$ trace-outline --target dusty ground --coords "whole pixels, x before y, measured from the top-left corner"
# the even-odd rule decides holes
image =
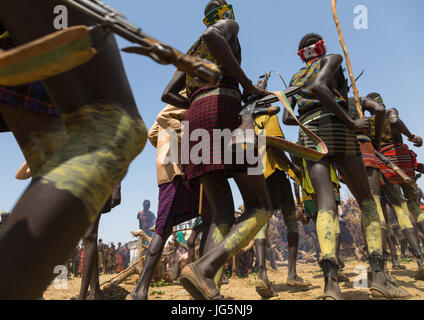
[[[323,280],[322,275],[317,265],[312,263],[299,263],[297,268],[299,275],[312,282],[312,287],[308,290],[296,290],[284,284],[287,276],[287,267],[281,267],[277,271],[269,270],[269,277],[278,296],[275,300],[314,300],[322,298],[322,293]],[[222,286],[221,293],[225,299],[234,300],[258,300],[262,298],[255,292],[255,275],[249,275],[247,278],[231,277],[228,284]],[[400,271],[393,271],[393,275],[398,281],[412,296],[411,300],[424,300],[424,281],[415,281],[413,277],[417,267],[416,262],[403,262],[407,269]],[[355,272],[355,267],[362,266],[366,268],[366,263],[359,261],[347,261],[344,273],[349,277],[350,282],[341,284],[342,291],[346,300],[365,300],[369,299],[369,289],[354,288],[354,282],[358,277],[358,272]],[[168,286],[150,287],[150,300],[186,300],[190,299],[189,294],[179,284],[168,285]],[[77,296],[79,290],[81,278],[69,279],[67,289],[55,289],[54,284],[50,285],[44,294],[45,300],[68,300]],[[104,292],[106,299],[124,299],[125,295],[134,288],[135,284],[128,281],[119,286],[108,289]],[[111,277],[111,275],[101,275],[101,283]],[[135,278],[128,280],[136,281]]]

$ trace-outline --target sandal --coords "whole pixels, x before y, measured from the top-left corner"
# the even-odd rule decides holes
[[[270,284],[260,279],[259,278],[256,282],[256,292],[264,299],[268,299],[274,297],[278,296],[277,295],[273,290],[270,285]]]
[[[371,291],[371,297],[374,299],[379,300],[394,299],[405,300],[410,298],[411,296],[408,292],[400,287],[395,286],[391,285],[391,288],[388,288],[377,283],[373,283],[373,284],[370,289]]]
[[[212,291],[203,284],[197,268],[195,264],[196,263],[192,263],[183,268],[181,274],[180,281],[183,286],[188,292],[191,295],[197,300],[216,300],[223,299],[219,292],[219,288],[215,287]]]

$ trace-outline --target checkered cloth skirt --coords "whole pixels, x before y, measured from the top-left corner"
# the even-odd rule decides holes
[[[189,121],[189,130],[184,131],[182,146],[185,150],[190,150],[190,154],[194,147],[199,144],[202,138],[197,141],[189,141],[185,135],[189,134],[191,138],[193,131],[197,129],[202,129],[206,131],[209,137],[210,147],[207,151],[202,149],[198,153],[201,158],[209,159],[206,164],[204,160],[199,164],[193,163],[192,159],[188,159],[188,164],[182,164],[185,180],[189,181],[210,172],[221,170],[225,171],[226,175],[230,177],[233,171],[241,171],[245,172],[247,169],[247,164],[236,164],[236,158],[233,154],[231,163],[224,164],[224,148],[228,148],[222,137],[220,147],[214,148],[213,130],[217,129],[219,130],[228,129],[232,131],[239,127],[241,123],[239,116],[242,107],[240,101],[233,97],[225,95],[214,95],[203,98],[201,98],[192,103],[186,114],[185,121]],[[185,145],[189,142],[189,148]],[[203,152],[207,152],[206,156]]]
[[[0,86],[0,103],[15,107],[21,107],[40,113],[58,116],[59,114],[58,110],[53,104],[48,94],[40,82],[36,82],[25,85],[11,87],[7,86]],[[9,37],[5,39],[0,40],[0,49],[5,50],[11,49],[15,46]],[[0,114],[0,132],[10,131],[7,127]]]
[[[403,144],[399,144],[393,145],[394,144],[383,147],[380,151],[381,153],[393,162],[409,176],[409,177],[414,178],[415,176],[415,169],[417,165],[416,155],[407,145]],[[379,159],[378,160],[379,166],[381,171],[391,184],[403,184],[404,182],[397,173],[386,165]]]
[[[158,210],[155,228],[155,233],[162,235],[164,230],[164,227],[169,217],[173,217],[173,225],[177,225],[184,222],[192,219],[198,216],[199,209],[200,187],[200,183],[196,182],[193,183],[190,189],[184,184],[181,176],[176,176],[172,182],[163,184],[159,186],[159,201]],[[203,205],[207,205],[205,196],[203,200]]]
[[[346,125],[333,114],[323,108],[318,109],[313,111],[300,117],[300,122],[322,139],[328,148],[328,156],[360,156],[361,152],[355,133],[347,128]],[[304,146],[313,149],[315,148],[315,144],[306,133],[301,130],[299,132],[299,143]]]

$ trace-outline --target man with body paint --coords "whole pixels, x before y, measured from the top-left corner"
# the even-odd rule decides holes
[[[179,161],[179,157],[174,154],[175,150],[180,150],[181,143],[182,125],[187,109],[173,106],[174,105],[166,105],[158,114],[155,122],[149,131],[148,137],[150,142],[156,149],[156,158],[157,182],[159,189],[159,200],[155,230],[148,248],[143,270],[135,288],[126,298],[126,300],[147,300],[150,283],[156,267],[162,254],[165,245],[172,233],[174,226],[199,216],[199,212],[201,212],[206,225],[206,230],[202,238],[201,253],[206,245],[206,240],[208,232],[208,208],[206,199],[203,195],[202,204],[202,208],[200,208],[200,184],[196,184],[189,189],[183,180],[181,165]]]
[[[288,274],[286,284],[293,287],[300,287],[304,288],[309,287],[311,283],[303,279],[297,274],[296,267],[299,239],[298,222],[296,216],[296,207],[290,182],[287,176],[287,174],[293,179],[297,180],[296,172],[301,172],[288,158],[283,150],[268,146],[264,146],[258,150],[262,159],[264,170],[264,176],[266,180],[268,190],[274,210],[280,209],[287,227],[288,257]],[[275,295],[269,283],[266,271],[266,240],[269,223],[267,223],[255,237],[255,246],[258,271],[258,279],[256,283],[256,291],[264,298],[269,298]],[[266,115],[255,118],[255,128],[258,135],[262,134],[268,136],[274,136],[284,138],[277,116],[268,116]],[[259,86],[264,87],[260,83]]]
[[[417,147],[421,147],[423,144],[422,138],[412,133],[400,118],[398,109],[392,108],[387,110],[383,133],[382,135],[380,152],[401,169],[412,179],[416,179],[414,170],[418,169],[418,164],[416,159],[416,155],[407,145],[403,143],[403,135]],[[414,189],[408,184],[395,172],[380,160],[379,161],[380,169],[386,178],[393,186],[398,195],[402,195],[406,198],[406,202],[401,202],[401,209],[405,212],[410,212],[414,218],[421,231],[424,232],[424,212],[420,207],[418,203],[418,197],[419,191]],[[421,258],[421,264],[415,278],[423,279],[424,273],[424,269]],[[415,257],[420,256],[415,244],[412,249]],[[383,99],[377,93],[376,97],[384,106]],[[401,210],[394,206],[395,212]],[[408,224],[408,229],[412,228],[412,225]],[[392,194],[386,191],[388,197]],[[419,258],[416,259],[419,264]]]
[[[305,222],[313,221],[313,225],[312,228],[316,229],[318,213],[318,209],[315,192],[307,169],[305,160],[294,157],[295,162],[301,170],[301,182],[300,180],[302,191],[302,205],[301,209],[303,209],[305,214]],[[336,239],[336,259],[338,267],[337,268],[337,277],[339,282],[346,282],[350,280],[342,273],[345,266],[340,256],[341,242],[342,237],[339,220],[338,218],[334,220],[334,224],[333,226]],[[338,207],[341,201],[340,192],[341,187],[334,163],[330,164],[330,175],[333,186],[334,196],[337,206]],[[318,248],[316,258],[318,259],[320,251]],[[319,259],[317,264],[320,264]]]
[[[272,208],[263,175],[247,175],[248,164],[237,164],[233,156],[232,163],[224,163],[224,153],[227,146],[221,144],[221,149],[211,147],[208,153],[208,163],[196,164],[190,161],[183,167],[185,178],[188,182],[197,180],[202,183],[211,210],[212,228],[210,234],[217,246],[203,255],[200,259],[184,268],[181,275],[181,281],[186,290],[196,299],[220,299],[220,290],[215,280],[218,270],[224,266],[225,262],[247,245],[271,217]],[[185,119],[190,127],[185,134],[189,134],[198,129],[207,130],[211,142],[213,139],[213,133],[216,129],[221,130],[228,129],[232,132],[241,125],[240,116],[242,96],[239,89],[239,84],[244,88],[244,97],[255,96],[264,96],[268,93],[253,85],[252,81],[246,76],[240,65],[241,59],[241,48],[238,39],[239,26],[235,20],[232,7],[223,0],[212,0],[206,5],[204,22],[208,28],[189,51],[190,55],[201,57],[215,63],[224,74],[219,86],[211,88],[200,83],[181,72],[177,72],[164,92],[165,102],[188,109]],[[231,189],[228,181],[228,177],[233,177],[242,195],[246,212],[237,224],[234,224],[234,206]],[[187,98],[178,94],[183,87],[187,87]],[[190,142],[189,148],[190,152],[196,146],[196,142]]]
[[[80,67],[45,80],[43,84],[60,114],[60,125],[52,124],[56,130],[44,131],[47,119],[37,122],[24,117],[23,113],[10,111],[8,116],[1,112],[7,124],[13,115],[22,129],[22,138],[19,142],[33,176],[33,181],[16,204],[7,226],[0,231],[0,260],[8,256],[9,264],[0,264],[0,299],[38,299],[55,276],[54,267],[63,264],[89,226],[95,222],[102,208],[112,193],[113,189],[124,177],[132,160],[142,151],[147,137],[147,130],[140,116],[125,73],[115,37],[101,28],[91,32],[91,42],[98,52],[92,59]],[[57,31],[51,22],[51,14],[60,1],[50,0],[40,3],[29,0],[2,1],[0,20],[16,44],[23,44]],[[98,23],[68,7],[69,26],[78,25],[94,26]],[[40,127],[40,132],[32,131],[31,123]],[[25,12],[24,22],[18,18]]]
[[[360,103],[364,111],[368,111],[371,115],[370,119],[371,129],[368,134],[359,134],[357,138],[360,145],[362,155],[367,172],[369,184],[376,204],[380,219],[382,231],[383,251],[386,252],[388,243],[387,216],[384,215],[383,207],[380,200],[381,196],[381,189],[383,188],[385,195],[395,211],[401,229],[403,234],[408,241],[416,258],[418,266],[418,270],[415,276],[415,280],[423,280],[424,276],[423,255],[414,229],[409,218],[409,214],[406,203],[399,195],[386,178],[382,186],[381,183],[381,173],[379,164],[379,160],[375,154],[375,150],[380,148],[380,144],[384,127],[387,126],[387,120],[385,106],[381,97],[378,93],[371,93],[366,97],[360,99]],[[353,99],[353,98],[349,98],[349,113],[353,120],[360,118]],[[387,273],[390,281],[395,282],[395,280]]]
[[[337,217],[337,208],[330,176],[330,164],[334,161],[357,191],[356,197],[362,212],[362,219],[369,250],[369,258],[373,274],[373,282],[370,289],[373,298],[404,299],[410,297],[398,287],[389,282],[385,273],[381,234],[381,227],[376,204],[371,193],[364,164],[361,155],[355,132],[369,131],[369,120],[365,118],[354,121],[347,114],[348,109],[347,84],[341,65],[343,58],[339,54],[326,55],[326,48],[323,38],[316,34],[308,34],[300,40],[298,54],[306,64],[292,79],[291,85],[303,86],[302,91],[291,99],[292,106],[299,105],[300,122],[315,133],[324,141],[328,148],[328,155],[318,162],[307,161],[307,166],[313,186],[316,192],[318,208],[317,229],[322,255],[321,264],[325,281],[324,300],[337,300],[343,298],[338,284],[337,273],[336,248],[336,237],[334,227],[334,221]],[[314,144],[303,131],[299,131],[299,140],[301,145],[313,148]],[[284,123],[290,123],[290,115],[285,111],[284,116]]]
[[[121,200],[121,185],[119,184],[113,191],[111,196],[108,200],[97,219],[88,229],[82,239],[85,247],[85,259],[82,272],[82,278],[78,300],[84,300],[87,298],[88,290],[89,286],[90,288],[89,300],[97,300],[101,299],[99,280],[99,268],[100,264],[103,264],[103,259],[99,259],[99,250],[97,242],[100,219],[102,214],[109,213],[112,209],[120,204]],[[104,250],[104,245],[100,242],[100,250]]]

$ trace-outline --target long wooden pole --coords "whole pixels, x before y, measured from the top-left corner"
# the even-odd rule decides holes
[[[362,108],[359,101],[359,94],[354,75],[352,69],[351,62],[347,48],[345,43],[343,34],[337,12],[337,0],[332,0],[332,11],[339,37],[339,41],[342,47],[345,57],[348,70],[352,85],[355,101],[356,107],[361,118],[364,116]]]
[[[336,5],[337,5],[337,0],[332,0],[332,12],[339,36],[339,40],[343,50],[346,59],[346,63],[351,81],[355,99],[356,108],[361,118],[363,118],[363,111],[359,101],[359,95],[357,86],[355,78],[352,70],[351,63],[348,51],[345,43],[343,34],[338,17]],[[386,158],[382,158],[383,155],[377,152],[377,156],[384,162],[393,170],[407,183],[414,187],[414,182],[416,186],[416,182],[409,178],[403,170],[396,166],[393,162]]]

